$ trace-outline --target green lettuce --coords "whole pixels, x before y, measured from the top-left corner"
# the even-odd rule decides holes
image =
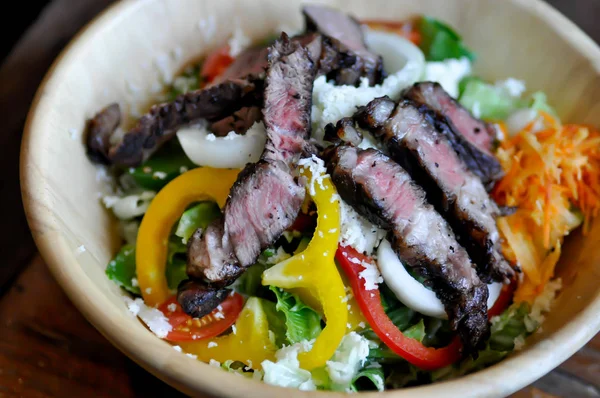
[[[472,112],[477,109],[478,116],[485,120],[503,120],[516,110],[520,108],[526,107],[527,102],[519,97],[513,97],[510,93],[503,89],[487,83],[478,78],[469,78],[465,83],[461,83],[463,87],[459,102]]]
[[[385,386],[384,382],[385,378],[384,372],[382,367],[371,367],[367,366],[355,375],[352,381],[350,388],[353,392],[364,391],[370,391],[374,390],[379,391],[383,391]]]
[[[286,333],[286,337],[289,343],[293,344],[314,339],[318,336],[322,329],[321,324],[321,317],[315,310],[302,302],[298,296],[277,287],[271,286],[270,289],[275,295],[277,300],[276,307],[277,311],[282,312],[285,317]]]
[[[532,109],[546,112],[556,117],[558,117],[554,109],[548,105],[546,95],[542,92],[536,92],[527,98],[512,95],[506,88],[487,83],[478,77],[469,76],[460,81],[459,88],[460,93],[459,100],[461,104],[479,117],[485,120],[504,120],[516,111],[520,109]]]
[[[269,330],[272,332],[271,337],[275,345],[280,348],[287,343],[286,332],[286,319],[282,312],[278,311],[275,303],[274,303],[265,299],[261,300],[262,306],[268,321],[269,326]]]
[[[448,25],[438,20],[428,17],[422,17],[419,23],[419,29],[422,39],[420,46],[425,55],[427,61],[443,61],[447,59],[467,57],[469,60],[474,61],[476,57],[474,53],[465,46],[460,35]]]

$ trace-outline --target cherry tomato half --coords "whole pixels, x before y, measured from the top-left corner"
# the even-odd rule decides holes
[[[225,331],[233,325],[237,319],[243,307],[244,302],[243,297],[239,294],[233,293],[222,302],[219,307],[209,314],[201,318],[192,318],[184,312],[174,296],[159,306],[159,310],[162,311],[167,318],[173,329],[168,334],[165,339],[173,342],[192,341],[214,337],[219,335]]]

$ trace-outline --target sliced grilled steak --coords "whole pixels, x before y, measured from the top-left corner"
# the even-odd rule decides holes
[[[200,318],[208,314],[226,299],[228,294],[232,291],[225,289],[218,289],[203,283],[199,283],[192,280],[185,280],[179,285],[178,290],[177,299],[184,311],[191,316],[196,318]]]
[[[254,46],[246,49],[236,56],[232,63],[221,75],[217,76],[211,84],[214,85],[232,79],[240,79],[263,80],[268,66],[268,47],[258,47]]]
[[[367,77],[371,85],[380,83],[385,76],[383,69],[382,57],[371,52],[367,49],[360,24],[350,16],[332,8],[315,5],[310,5],[303,8],[306,24],[306,30],[310,32],[318,32],[330,39],[336,50],[344,55],[348,65],[340,68],[335,68],[328,74],[328,78],[335,80],[337,84],[345,84],[354,85],[358,83],[361,77]]]
[[[324,139],[332,143],[336,144],[344,142],[357,147],[362,141],[363,137],[361,132],[355,127],[353,118],[346,117],[339,120],[335,125],[331,123],[325,126],[325,132]]]
[[[87,122],[87,141],[88,155],[95,161],[101,163],[110,163],[105,148],[110,147],[110,138],[113,133],[118,127],[121,121],[121,114],[119,104],[113,103],[100,111],[91,119]]]
[[[304,188],[297,183],[291,173],[305,148],[310,129],[310,114],[315,67],[306,49],[283,34],[270,50],[264,98],[263,118],[267,132],[267,143],[259,163],[249,165],[241,172],[231,191],[224,209],[224,217],[211,223],[205,231],[196,231],[188,243],[188,258],[187,273],[193,279],[217,286],[229,285],[249,266],[255,262],[261,251],[274,243],[293,222],[299,213],[305,194]],[[180,288],[180,297],[186,296],[181,292],[187,285]]]
[[[375,104],[369,104],[358,112],[357,118],[364,127],[369,127],[388,149],[392,158],[408,170],[416,181],[423,186],[428,193],[428,198],[448,220],[457,234],[462,245],[466,248],[477,267],[479,276],[484,282],[497,281],[506,281],[515,273],[501,254],[499,233],[494,219],[499,213],[498,207],[487,193],[480,179],[468,170],[453,148],[446,135],[435,129],[435,121],[428,112],[424,112],[410,100],[401,100],[387,121],[381,125],[381,120],[370,126],[368,116],[378,113],[375,107],[384,106],[386,115],[389,108],[389,100],[379,99]]]
[[[216,121],[224,118],[244,106],[251,106],[260,104],[261,81],[238,80],[228,80],[205,89],[193,91],[179,96],[173,102],[154,105],[149,112],[141,117],[135,127],[127,132],[119,143],[111,146],[110,139],[103,139],[99,129],[88,129],[88,143],[103,143],[103,146],[96,145],[87,147],[93,158],[103,157],[113,164],[120,166],[136,166],[143,162],[165,142],[173,137],[179,128],[189,123],[203,119],[210,121]]]
[[[238,134],[243,134],[257,122],[262,119],[262,114],[259,107],[245,107],[233,113],[232,115],[213,123],[209,126],[209,130],[217,136],[222,137],[227,136],[228,133],[232,131]]]
[[[485,186],[491,190],[496,181],[503,177],[503,171],[499,162],[491,152],[495,137],[495,132],[491,126],[476,118],[449,95],[438,83],[428,82],[422,82],[414,85],[404,93],[404,96],[431,111],[440,131],[447,135],[454,148],[468,167],[481,178]]]
[[[447,223],[425,199],[425,192],[416,184],[402,167],[379,151],[372,149],[363,150],[348,146],[338,146],[329,154],[328,170],[340,196],[360,213],[376,224],[390,231],[390,237],[395,251],[405,264],[424,276],[444,305],[453,329],[458,331],[468,353],[482,347],[489,334],[487,311],[488,290],[478,277],[465,250],[456,240],[453,232]]]

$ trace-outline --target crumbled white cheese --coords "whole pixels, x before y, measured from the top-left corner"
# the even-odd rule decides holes
[[[173,312],[175,312],[177,309],[177,304],[173,303],[170,303],[167,307],[168,311]]]
[[[188,167],[184,166],[181,166],[179,170],[180,174],[182,174],[188,171]]]
[[[75,250],[75,254],[78,255],[83,253],[86,252],[86,249],[84,245],[82,245],[78,246]]]
[[[213,316],[214,316],[215,319],[225,319],[225,318],[224,314],[220,311],[216,311],[218,312],[215,312]]]
[[[465,57],[458,59],[450,59],[439,62],[427,62],[425,68],[425,76],[423,80],[438,82],[452,97],[456,98],[459,93],[459,82],[466,76],[471,75],[471,63],[469,59]]]
[[[236,325],[235,324],[231,326],[232,330],[232,332],[235,336],[237,332],[237,330]]]
[[[363,78],[357,87],[350,85],[336,85],[332,82],[328,82],[325,76],[321,76],[315,80],[312,93],[313,99],[312,110],[311,114],[313,131],[312,135],[317,141],[322,142],[324,134],[324,127],[329,123],[334,123],[344,117],[352,116],[356,111],[356,107],[365,105],[376,97],[380,97],[385,95],[389,96],[393,99],[398,99],[402,90],[415,82],[413,78],[416,75],[412,71],[404,69],[389,76],[379,85],[369,86],[368,79]],[[410,64],[410,69],[414,66]]]
[[[123,297],[126,303],[130,312],[141,319],[148,327],[151,331],[161,338],[165,338],[172,328],[168,320],[160,310],[146,306],[144,302],[141,298],[137,298],[134,300],[129,297]]]
[[[210,359],[209,361],[209,365],[215,367],[220,368],[221,364],[220,362],[213,359]]]
[[[295,388],[306,391],[312,391],[316,390],[316,386],[312,378],[311,372],[300,368],[300,364],[297,357],[299,353],[309,351],[312,347],[312,342],[305,341],[286,347],[282,348],[276,352],[275,356],[277,360],[276,362],[266,360],[261,363],[264,373],[263,379],[265,383],[278,386]]]
[[[359,273],[360,278],[364,279],[364,284],[365,290],[378,290],[378,284],[383,283],[383,278],[381,275],[377,266],[370,262],[362,261],[361,264],[363,266],[364,270]]]
[[[166,178],[168,176],[166,172],[157,171],[153,173],[153,178],[162,180]]]
[[[298,164],[301,170],[306,169],[310,171],[311,178],[308,184],[309,192],[311,196],[316,196],[316,188],[318,187],[322,190],[326,190],[322,179],[328,176],[323,160],[313,155],[309,158],[305,158],[300,160]],[[332,198],[332,204],[335,199]]]
[[[361,321],[358,325],[360,327],[358,328],[363,328],[363,330],[366,326],[365,323]]]
[[[340,214],[341,218],[340,227],[340,236],[339,241],[342,246],[350,246],[359,252],[363,253],[372,254],[375,249],[386,235],[386,231],[378,227],[373,224],[364,217],[359,214],[350,206],[343,201],[340,201]]]
[[[182,352],[182,348],[181,347],[176,345],[177,346],[173,346],[173,348],[175,351]]]
[[[514,97],[520,97],[526,90],[526,86],[524,81],[510,77],[506,79],[498,81],[495,84],[496,87],[506,92],[510,95]]]
[[[153,288],[149,287],[145,289],[145,293],[147,294],[151,294],[152,293],[152,289]]]
[[[209,348],[217,347],[218,345],[219,344],[213,341],[210,341],[207,346]]]
[[[366,361],[369,351],[369,340],[354,332],[345,335],[339,346],[330,360],[326,362],[326,370],[334,386],[334,390],[344,390],[349,387],[353,379]]]
[[[134,277],[133,277],[131,281],[132,288],[133,287],[138,287],[139,285],[138,279]]]
[[[216,136],[212,133],[211,133],[207,135],[206,138],[207,141],[214,141],[216,140]]]

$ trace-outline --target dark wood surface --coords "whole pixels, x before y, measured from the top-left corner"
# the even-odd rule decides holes
[[[56,55],[80,28],[114,0],[52,0],[38,14],[37,8],[30,17],[35,19],[4,60],[0,70],[0,111],[4,121],[0,138],[0,215],[3,227],[0,231],[0,308],[0,397],[151,397],[180,396],[180,394],[146,372],[118,351],[91,326],[73,306],[53,279],[35,248],[25,221],[20,198],[18,171],[18,156],[21,134],[26,115],[37,86]],[[600,334],[590,343],[557,369],[527,388],[517,393],[514,397],[600,397]],[[600,42],[600,0],[551,0],[550,2],[577,23],[595,39]]]

